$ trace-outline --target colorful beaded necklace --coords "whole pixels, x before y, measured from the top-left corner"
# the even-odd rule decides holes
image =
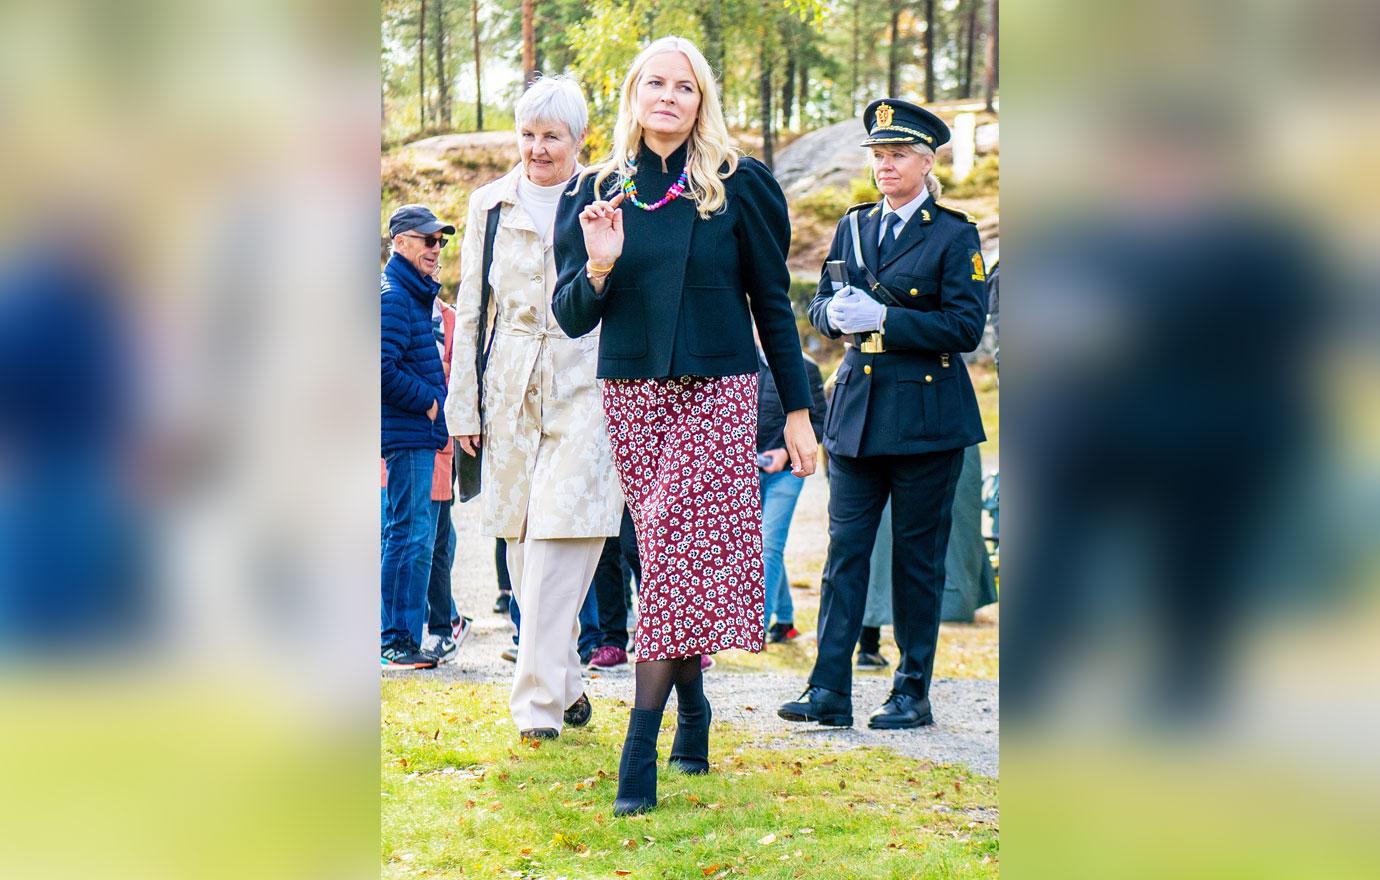
[[[631,176],[624,179],[622,187],[628,201],[642,210],[649,212],[657,210],[680,196],[686,188],[688,177],[688,156],[686,164],[676,181],[661,199],[649,205],[639,200],[637,196],[637,187]],[[632,173],[636,175],[636,165],[632,164]]]

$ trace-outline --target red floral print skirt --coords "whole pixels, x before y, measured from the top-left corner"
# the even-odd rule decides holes
[[[757,409],[757,375],[660,379],[604,380],[601,384],[605,416],[615,464],[637,536],[642,573],[634,647],[638,661],[689,657],[734,648],[757,652],[763,648],[764,582],[759,481],[755,461]]]

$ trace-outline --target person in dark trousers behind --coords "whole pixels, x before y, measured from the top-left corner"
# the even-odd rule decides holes
[[[765,582],[764,623],[769,643],[782,643],[799,636],[793,621],[793,604],[785,565],[784,552],[793,514],[805,481],[787,470],[788,458],[784,443],[785,417],[772,375],[764,356],[759,349],[757,451],[763,522],[763,550]],[[826,409],[821,371],[811,358],[804,356],[803,360],[811,392],[810,421],[817,441],[821,439]],[[777,622],[772,624],[773,613]]]

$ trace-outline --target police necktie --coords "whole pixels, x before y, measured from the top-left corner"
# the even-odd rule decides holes
[[[886,262],[894,250],[897,238],[895,232],[901,221],[899,214],[891,212],[884,216],[882,226],[883,230],[879,250],[879,257],[882,264]]]

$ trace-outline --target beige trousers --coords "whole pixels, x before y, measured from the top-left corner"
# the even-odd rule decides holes
[[[539,728],[563,729],[563,712],[585,691],[577,647],[579,631],[578,615],[596,569],[606,538],[590,538],[510,540],[507,545],[507,563],[515,599],[522,615],[516,669],[510,703],[511,714],[519,730]]]

